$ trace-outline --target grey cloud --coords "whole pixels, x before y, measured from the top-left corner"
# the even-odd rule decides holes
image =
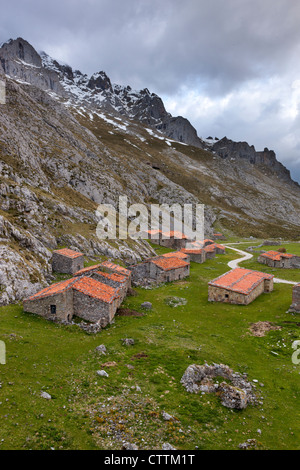
[[[130,85],[135,88],[148,88],[161,96],[177,96],[183,86],[193,89],[213,99],[237,92],[251,81],[264,81],[273,76],[285,76],[286,81],[293,81],[300,76],[299,56],[300,48],[300,9],[298,0],[180,0],[70,0],[46,2],[34,0],[11,0],[1,7],[0,41],[20,36],[29,41],[37,50],[44,50],[55,57],[88,74],[101,70],[105,70],[113,82]],[[192,114],[187,116],[201,135],[209,134],[224,135],[239,140],[247,140],[257,146],[267,146],[275,150],[280,149],[279,157],[295,166],[297,148],[294,144],[282,154],[280,139],[289,132],[298,132],[283,121],[279,115],[280,100],[273,96],[271,101],[264,106],[256,123],[249,124],[241,114],[241,109],[237,106],[229,109],[215,119],[193,120]]]

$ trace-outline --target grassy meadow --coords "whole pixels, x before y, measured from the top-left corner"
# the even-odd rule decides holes
[[[229,252],[225,255],[220,255],[202,265],[191,263],[191,276],[187,279],[152,289],[136,289],[136,295],[128,297],[123,306],[143,315],[137,316],[116,316],[114,323],[96,335],[88,335],[75,325],[65,326],[49,322],[35,315],[24,313],[21,305],[12,305],[0,308],[0,339],[6,343],[7,359],[5,366],[0,364],[0,449],[121,449],[123,440],[135,443],[141,449],[161,449],[163,443],[168,442],[178,449],[235,449],[248,439],[255,439],[257,449],[300,449],[300,366],[292,363],[292,342],[300,339],[300,318],[286,313],[291,303],[292,286],[276,284],[272,294],[264,294],[247,307],[207,302],[207,282],[228,270],[227,261],[238,257],[237,253]],[[258,404],[239,411],[228,409],[222,406],[218,397],[210,394],[189,394],[179,381],[189,364],[225,363],[235,371],[247,374],[257,387]],[[259,321],[271,321],[282,329],[268,332],[264,337],[253,336],[249,330],[251,324]],[[173,296],[185,299],[186,305],[171,306]],[[98,354],[94,348],[103,343],[107,349],[106,355]],[[153,304],[153,310],[142,310],[141,305],[146,300]],[[134,346],[122,345],[123,338],[134,338]],[[176,418],[172,421],[165,421],[162,416],[163,410]],[[47,400],[40,396],[42,391],[49,393],[53,399]],[[98,376],[97,371],[104,369],[109,377]],[[158,248],[159,253],[169,250]]]

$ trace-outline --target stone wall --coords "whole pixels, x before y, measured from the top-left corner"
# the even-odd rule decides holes
[[[199,253],[189,253],[190,261],[195,262],[200,264],[204,262],[205,262],[206,259],[205,252],[203,251]]]
[[[61,273],[74,274],[78,271],[84,268],[84,257],[83,255],[76,258],[70,258],[61,254],[53,252],[52,261],[52,269],[53,271]]]
[[[254,300],[265,291],[265,283],[261,282],[251,293],[247,294],[239,293],[218,287],[214,286],[208,286],[208,301],[216,301],[226,303],[246,305],[250,304]]]
[[[111,287],[119,289],[120,298],[118,304],[119,302],[119,306],[121,305],[126,296],[127,292],[127,291],[130,286],[128,286],[128,280],[125,281],[121,283],[112,279],[110,279],[105,276],[101,275],[101,272],[93,272],[90,277],[104,284],[111,286]]]
[[[158,270],[157,277],[158,282],[171,282],[182,279],[189,276],[190,272],[190,265],[188,265],[181,268],[173,269],[168,271],[164,271],[161,269],[157,267]]]
[[[73,308],[73,292],[71,288],[70,290],[48,297],[38,299],[30,300],[24,300],[23,305],[24,311],[36,314],[42,316],[48,320],[67,321],[71,321],[74,313]],[[55,306],[55,313],[51,313],[51,306]]]
[[[74,315],[84,320],[91,322],[99,322],[102,328],[111,322],[115,315],[118,306],[117,299],[110,304],[94,298],[88,296],[78,291],[74,290],[73,298],[74,306]]]

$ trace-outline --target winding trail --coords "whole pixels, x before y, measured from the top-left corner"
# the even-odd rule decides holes
[[[236,248],[230,247],[232,246],[225,245],[225,247],[234,251],[235,251],[243,256],[242,257],[231,261],[227,265],[232,269],[239,267],[239,264],[243,261],[253,258],[252,254]],[[295,285],[299,283],[300,282],[289,281],[282,279],[278,278],[274,278],[274,282],[277,283],[282,283],[291,285]]]

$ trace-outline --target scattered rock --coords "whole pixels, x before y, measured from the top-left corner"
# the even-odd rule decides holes
[[[97,370],[97,375],[104,377],[109,377],[109,376],[106,371],[102,370],[98,371]]]
[[[238,445],[239,449],[243,450],[254,449],[257,447],[257,443],[256,439],[249,439],[245,442]]]
[[[152,308],[152,303],[150,302],[145,302],[141,304],[141,308],[148,309],[146,310],[151,310]]]
[[[244,409],[249,403],[256,404],[256,396],[254,392],[254,385],[246,380],[246,374],[242,375],[235,372],[226,365],[222,364],[204,365],[194,365],[189,366],[186,370],[181,380],[181,382],[188,392],[193,393],[197,393],[201,392],[206,393],[214,393],[220,396],[222,405],[229,408]],[[220,383],[216,380],[221,377],[231,383],[225,382]]]
[[[125,338],[123,339],[122,340],[122,344],[127,346],[132,345],[136,344],[135,343],[135,340],[131,338]]]
[[[163,410],[162,415],[163,419],[166,421],[173,421],[176,419],[173,416],[164,411]]]
[[[176,448],[172,446],[172,445],[168,443],[164,443],[162,446],[162,450],[176,450]]]
[[[172,307],[176,307],[185,305],[187,304],[187,300],[185,298],[175,297],[168,297],[165,299],[165,303],[169,306]]]
[[[102,328],[100,324],[98,323],[88,323],[82,322],[78,324],[79,327],[87,333],[90,334],[97,334]]]
[[[247,407],[248,401],[247,393],[243,390],[228,384],[226,382],[222,382],[219,387],[218,391],[220,395],[222,405],[228,408],[235,409],[243,409]]]
[[[122,446],[121,450],[140,450],[137,448],[139,447],[134,444],[128,442],[124,442]]]
[[[52,398],[51,395],[46,392],[42,391],[44,392],[41,392],[41,396],[40,394],[41,398],[43,398],[49,400],[53,399]]]
[[[105,345],[101,344],[103,345],[98,345],[100,346],[96,347],[96,351],[104,355],[106,355],[107,350],[106,349]]]
[[[117,363],[114,361],[110,361],[112,362],[107,362],[100,365],[103,367],[113,367],[117,366]]]

